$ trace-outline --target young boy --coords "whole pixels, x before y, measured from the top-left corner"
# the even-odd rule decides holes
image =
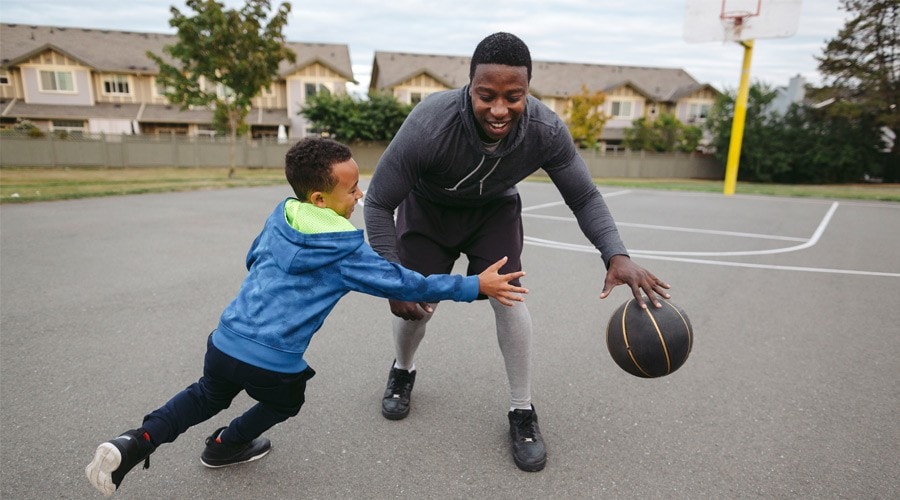
[[[380,258],[364,241],[363,234],[348,221],[362,193],[358,185],[358,167],[347,146],[328,139],[312,138],[300,141],[287,152],[285,174],[297,198],[289,198],[278,205],[249,249],[246,262],[249,271],[235,299],[225,308],[217,327],[208,338],[202,378],[145,417],[141,426],[99,445],[85,472],[92,485],[107,496],[114,493],[127,473],[142,461],[149,468],[149,456],[161,444],[172,442],[187,429],[216,415],[243,390],[258,403],[207,438],[201,464],[214,468],[252,461],[264,457],[272,448],[269,440],[259,436],[271,427],[298,414],[303,403],[306,384],[316,373],[302,358],[311,339],[340,298],[352,290],[382,297],[413,302],[472,301],[481,294],[493,297],[507,305],[522,301],[526,289],[509,283],[525,273],[498,274],[505,257],[477,276],[437,275],[426,277]]]

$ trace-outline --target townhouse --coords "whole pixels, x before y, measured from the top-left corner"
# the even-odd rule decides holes
[[[70,133],[168,135],[214,135],[212,111],[205,108],[181,110],[179,106],[170,104],[156,80],[157,67],[146,55],[148,51],[164,57],[163,46],[177,43],[175,35],[82,28],[24,25],[3,23],[0,27],[0,125],[8,127],[21,120],[27,120],[44,130]],[[310,125],[299,112],[309,96],[324,90],[334,93],[345,93],[349,82],[354,83],[348,45],[289,42],[289,47],[297,54],[294,64],[283,60],[274,83],[254,98],[247,120],[254,138],[276,136],[301,137],[310,132]]]
[[[177,43],[177,36],[155,33],[1,23],[0,28],[0,126],[9,127],[24,119],[44,130],[99,134],[184,135],[213,135],[212,111],[204,108],[183,110],[168,102],[156,79],[157,67],[146,55],[147,51],[163,56],[163,46]],[[625,131],[637,117],[654,118],[663,112],[673,114],[685,123],[701,124],[719,92],[711,86],[697,81],[682,69],[669,68],[534,61],[530,92],[564,117],[570,97],[580,93],[583,84],[591,91],[605,92],[604,111],[609,118],[599,139],[608,145],[620,144]],[[247,119],[254,137],[301,137],[312,133],[311,126],[300,113],[308,97],[322,91],[343,94],[354,81],[348,45],[288,42],[297,57],[295,63],[282,62],[274,83],[255,97]],[[377,51],[374,56],[369,91],[391,92],[400,102],[415,103],[434,92],[458,87],[468,83],[469,57]]]
[[[530,93],[563,117],[572,96],[582,93],[582,84],[591,92],[602,91],[606,96],[603,111],[609,118],[604,127],[600,140],[608,145],[621,144],[625,129],[631,127],[634,120],[641,117],[652,119],[663,113],[673,114],[684,123],[699,125],[704,121],[719,92],[709,84],[700,83],[682,69],[540,61],[533,61]],[[369,90],[390,92],[401,102],[416,103],[431,93],[468,84],[470,57],[431,55],[394,52],[375,52]]]

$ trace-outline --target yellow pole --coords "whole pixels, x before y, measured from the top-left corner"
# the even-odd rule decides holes
[[[740,43],[744,48],[744,52],[742,70],[739,89],[736,98],[730,143],[726,167],[724,187],[724,195],[731,195],[735,193],[745,120],[749,89],[750,66],[753,48],[753,40],[747,40]]]

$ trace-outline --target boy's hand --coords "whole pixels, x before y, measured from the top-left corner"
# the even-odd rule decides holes
[[[479,291],[480,293],[496,299],[502,304],[509,306],[513,305],[512,301],[523,302],[525,298],[518,294],[528,294],[528,289],[510,284],[509,281],[522,277],[525,273],[521,271],[501,275],[498,271],[507,261],[508,257],[504,257],[478,275],[479,279]]]

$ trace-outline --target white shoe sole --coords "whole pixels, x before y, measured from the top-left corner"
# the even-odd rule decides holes
[[[101,444],[96,451],[92,461],[85,467],[85,472],[88,479],[95,488],[106,496],[111,496],[116,490],[116,486],[113,481],[111,475],[120,465],[122,459],[120,451],[112,444],[107,442]]]
[[[242,464],[254,461],[264,457],[271,451],[271,447],[263,452],[257,455],[245,460],[238,462],[231,463],[222,465],[212,465],[205,462],[202,457],[200,461],[205,467],[213,469],[217,468],[221,468],[235,465]]]

